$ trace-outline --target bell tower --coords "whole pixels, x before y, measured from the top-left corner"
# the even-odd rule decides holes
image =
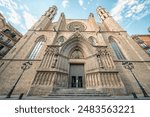
[[[45,13],[43,16],[42,14],[42,16],[38,22],[31,28],[34,30],[46,30],[48,27],[52,22],[52,19],[53,21],[55,14],[56,16],[57,11],[57,7],[54,5],[48,9]]]
[[[104,25],[106,29],[106,31],[123,31],[123,30],[120,26],[113,18],[109,13],[109,12],[106,11],[105,8],[104,8],[100,6],[97,8],[97,13],[101,19],[103,24],[104,24]]]

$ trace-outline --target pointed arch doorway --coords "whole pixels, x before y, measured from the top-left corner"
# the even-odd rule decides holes
[[[70,58],[70,71],[69,75],[70,73],[70,76],[69,85],[70,83],[69,87],[72,88],[83,88],[85,84],[84,81],[84,73],[85,75],[84,70],[84,57],[82,52],[80,48],[78,46],[76,47],[75,47],[71,53]]]
[[[87,64],[89,59],[89,57],[87,61],[87,57],[88,57],[92,56],[95,51],[95,50],[92,45],[88,42],[86,37],[78,31],[77,31],[64,43],[61,49],[60,54],[67,57],[67,60],[65,64],[66,64],[67,68],[68,78],[67,83],[68,88],[86,88],[87,86],[87,82],[86,78],[87,68],[88,67]]]

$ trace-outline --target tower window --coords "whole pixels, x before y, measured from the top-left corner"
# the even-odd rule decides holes
[[[37,56],[40,51],[42,47],[44,42],[42,42],[44,41],[40,39],[39,41],[35,43],[35,45],[28,57],[28,59],[33,59]]]
[[[111,45],[116,55],[119,60],[125,60],[126,59],[123,54],[121,50],[118,45],[114,39],[113,40],[111,36],[110,41]]]
[[[50,13],[52,14],[54,12],[54,8],[53,11],[52,9]]]

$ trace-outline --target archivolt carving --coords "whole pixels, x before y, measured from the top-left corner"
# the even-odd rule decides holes
[[[83,54],[77,46],[71,54],[70,58],[75,59],[79,59],[84,58]]]

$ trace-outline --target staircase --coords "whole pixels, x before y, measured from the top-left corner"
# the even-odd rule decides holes
[[[47,98],[63,99],[91,99],[95,98],[97,99],[101,97],[102,98],[109,97],[112,95],[105,93],[103,93],[99,91],[97,91],[94,89],[85,89],[81,88],[83,89],[77,88],[79,89],[75,88],[71,88],[73,89],[58,89],[53,92],[54,93],[49,94],[49,96]]]

